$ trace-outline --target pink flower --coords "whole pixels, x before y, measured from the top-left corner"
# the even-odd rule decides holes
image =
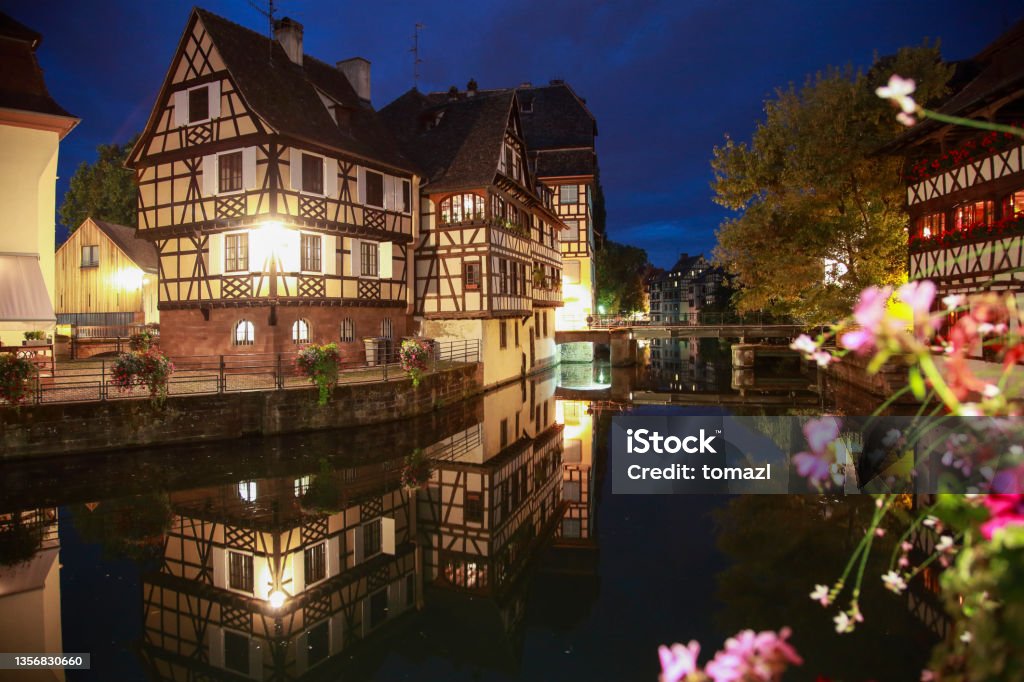
[[[723,651],[719,651],[713,660],[708,662],[704,672],[715,682],[740,682],[755,681],[770,682],[777,679],[791,665],[801,665],[803,661],[792,646],[786,641],[792,632],[789,628],[783,628],[777,633],[770,631],[757,632],[746,630],[727,640]]]
[[[700,647],[698,642],[691,640],[686,646],[676,643],[669,647],[663,645],[659,647],[659,656],[662,669],[661,682],[679,682],[691,674],[700,671],[697,663]]]
[[[820,454],[824,452],[826,448],[838,438],[840,430],[839,422],[835,419],[827,417],[809,420],[803,425],[803,432],[808,443],[812,451],[816,454]]]
[[[1024,524],[1024,495],[1019,494],[992,494],[985,497],[983,503],[989,512],[989,518],[981,527],[982,534],[986,539],[991,540],[994,534],[1001,529],[1009,525]]]
[[[859,355],[867,354],[874,346],[874,335],[864,329],[852,330],[854,331],[844,332],[840,337],[840,344],[847,349],[853,351]]]
[[[853,312],[854,317],[857,323],[870,332],[876,335],[885,316],[886,304],[892,293],[892,288],[887,286],[882,288],[872,286],[863,290]]]
[[[936,291],[935,284],[928,280],[909,282],[898,289],[897,296],[912,309],[915,324],[923,320],[925,325],[929,327],[929,315]]]
[[[916,91],[916,82],[912,79],[905,79],[894,73],[889,80],[887,86],[883,86],[876,89],[876,95],[883,99],[888,99],[896,103],[900,108],[904,114],[912,114],[917,110],[917,106],[912,97],[909,97]]]
[[[818,350],[818,344],[809,336],[805,334],[801,334],[790,343],[790,348],[806,355],[810,355]]]

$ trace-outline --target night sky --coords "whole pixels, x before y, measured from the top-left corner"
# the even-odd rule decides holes
[[[420,90],[445,90],[475,77],[482,89],[565,79],[584,97],[599,123],[598,151],[607,201],[609,238],[644,247],[655,265],[670,266],[681,251],[708,253],[714,243],[714,231],[728,213],[712,202],[710,156],[725,134],[748,140],[772,90],[831,64],[869,65],[875,52],[884,54],[929,38],[941,38],[945,59],[968,59],[1024,15],[1021,4],[1009,0],[872,2],[640,1],[532,0],[492,3],[475,0],[349,2],[341,0],[280,0],[278,16],[289,15],[305,25],[305,51],[329,63],[358,55],[372,60],[373,105],[381,107],[412,86],[411,39],[415,22],[422,22]],[[96,144],[126,141],[144,125],[189,14],[191,3],[166,0],[0,0],[1,9],[44,35],[39,55],[52,96],[83,121],[61,144],[58,204],[78,163],[94,159]],[[204,0],[203,7],[255,30],[266,31],[266,20],[245,0]]]

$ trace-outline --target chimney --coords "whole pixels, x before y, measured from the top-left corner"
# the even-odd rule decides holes
[[[274,23],[274,37],[280,43],[288,57],[292,62],[301,66],[303,63],[303,25],[287,16]]]
[[[370,69],[371,63],[363,57],[354,57],[349,59],[337,62],[336,67],[344,74],[362,102],[369,104],[371,101],[371,88]]]
[[[478,86],[477,82],[471,78],[468,82],[466,87],[467,89],[466,91],[467,97],[472,97],[477,94]]]

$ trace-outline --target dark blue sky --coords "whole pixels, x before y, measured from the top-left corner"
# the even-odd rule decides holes
[[[305,24],[305,51],[329,63],[360,54],[372,61],[373,104],[382,106],[412,86],[411,37],[415,22],[426,24],[421,35],[421,90],[443,90],[475,78],[483,89],[564,78],[587,100],[599,124],[598,150],[607,200],[609,237],[644,247],[655,265],[670,266],[680,251],[708,252],[714,243],[714,231],[727,213],[711,201],[709,159],[726,132],[738,139],[748,139],[772,90],[831,64],[869,65],[875,52],[888,53],[928,37],[941,39],[946,59],[970,58],[1024,14],[1019,2],[924,0],[896,2],[759,2],[752,0],[658,1],[530,0],[493,3],[470,0],[353,2],[344,0],[280,0],[280,12]],[[126,140],[143,127],[189,13],[191,3],[166,0],[0,0],[1,9],[45,35],[39,54],[51,92],[63,106],[84,120],[62,143],[58,203],[76,166],[83,160],[93,160],[97,143]],[[261,31],[267,23],[245,0],[205,0],[204,8]]]

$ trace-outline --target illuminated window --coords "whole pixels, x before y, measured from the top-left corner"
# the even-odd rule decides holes
[[[1008,196],[1006,209],[1004,212],[1004,217],[1015,217],[1024,214],[1024,190],[1018,190]]]
[[[303,319],[299,319],[294,322],[292,328],[292,341],[296,344],[306,344],[310,342],[309,331],[309,325],[307,321]]]
[[[993,201],[980,201],[961,205],[954,209],[954,223],[955,229],[959,230],[968,229],[977,225],[986,225],[992,220],[994,211]]]
[[[915,235],[925,238],[940,235],[945,231],[945,213],[940,212],[926,215],[918,218],[915,224]]]
[[[480,283],[480,262],[466,262],[466,269],[465,284],[467,290],[475,290],[479,289]]]
[[[247,502],[255,502],[257,495],[257,486],[256,481],[243,481],[238,484],[238,494],[241,499]]]
[[[559,188],[559,202],[561,205],[578,203],[578,185],[561,185]]]
[[[221,193],[241,190],[243,183],[243,160],[241,151],[236,152],[221,154],[217,156],[218,171],[218,191]]]
[[[485,217],[485,207],[483,197],[475,194],[462,194],[449,197],[440,202],[439,207],[440,224],[460,224],[466,222],[476,222],[483,221]]]
[[[564,220],[565,226],[561,233],[560,240],[563,242],[575,242],[579,240],[579,220]]]
[[[254,331],[253,322],[246,320],[240,320],[235,326],[233,336],[233,345],[239,346],[244,345],[253,345],[254,341]]]
[[[248,243],[248,233],[241,233],[239,234],[229,234],[224,236],[224,248],[225,262],[224,266],[225,272],[232,272],[247,271],[249,266]]]
[[[321,257],[321,235],[301,234],[301,270],[309,272],[320,272],[322,268]]]
[[[311,482],[311,478],[309,475],[294,479],[294,495],[298,498],[305,494],[309,489]]]

